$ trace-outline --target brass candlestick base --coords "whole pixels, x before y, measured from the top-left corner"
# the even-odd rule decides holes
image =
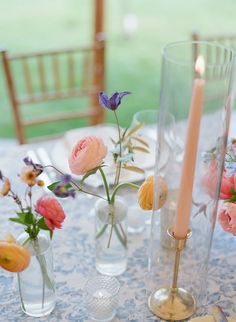
[[[190,229],[185,239],[176,239],[173,234],[171,229],[168,229],[168,235],[176,241],[176,249],[174,271],[173,276],[172,287],[163,287],[159,289],[152,293],[148,300],[148,305],[151,312],[157,316],[165,320],[176,320],[176,321],[185,319],[191,316],[194,312],[196,308],[195,298],[186,290],[182,288],[177,288],[178,273],[179,269],[180,253],[185,245],[186,240],[192,235]]]
[[[182,288],[177,288],[173,294],[172,292],[172,288],[164,287],[154,292],[149,298],[148,303],[149,308],[153,314],[165,320],[181,320],[185,319],[189,317],[194,313],[195,309],[195,300],[189,292]]]

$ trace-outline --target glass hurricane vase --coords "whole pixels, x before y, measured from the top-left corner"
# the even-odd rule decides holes
[[[158,125],[158,137],[165,138],[168,131],[167,116],[170,112],[174,116],[175,126],[172,137],[168,140],[158,140],[155,170],[155,179],[162,175],[168,186],[168,197],[163,207],[157,211],[153,211],[151,230],[151,242],[149,262],[150,278],[150,290],[152,294],[149,299],[149,307],[154,314],[164,319],[177,320],[184,319],[191,315],[194,311],[199,313],[205,302],[207,269],[217,212],[227,137],[230,121],[230,115],[234,97],[235,79],[234,81],[235,60],[233,52],[228,49],[212,43],[202,42],[180,42],[167,45],[163,51],[160,107]],[[183,315],[175,317],[174,299],[166,298],[165,306],[162,302],[164,294],[173,294],[164,292],[163,284],[169,289],[179,290],[176,286],[176,281],[178,287],[182,288],[191,295],[195,302],[189,311],[183,306]],[[182,231],[183,225],[191,229],[192,235],[181,250],[179,264],[176,260],[177,253],[178,235],[174,240],[173,235],[177,231]],[[167,143],[169,150],[165,165],[160,168],[159,164]],[[158,180],[155,180],[155,196],[159,196]],[[189,225],[182,217],[189,218]],[[163,307],[166,312],[170,312],[169,316],[163,313]],[[154,199],[154,205],[158,203],[158,198]],[[170,227],[170,235],[166,232]],[[172,278],[177,274],[177,279]],[[159,298],[162,291],[162,299]]]
[[[22,311],[28,315],[38,317],[46,315],[53,311],[55,304],[55,291],[53,269],[53,258],[50,237],[49,239],[48,233],[41,231],[35,240],[28,240],[28,234],[24,233],[20,235],[17,241],[21,244],[28,248],[31,254],[31,259],[30,264],[27,269],[22,272],[17,274],[18,288]]]
[[[127,215],[128,209],[123,199],[117,196],[114,204],[108,204],[107,200],[100,199],[96,201],[95,208],[95,217],[96,261],[96,268],[98,272],[105,275],[116,276],[122,274],[126,270],[127,264],[127,237],[126,233],[127,219]]]

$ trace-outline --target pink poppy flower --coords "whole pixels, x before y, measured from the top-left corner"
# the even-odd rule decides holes
[[[107,153],[107,149],[102,140],[95,136],[87,136],[80,140],[74,147],[68,160],[69,165],[71,172],[78,175],[82,175],[93,169],[101,164]]]
[[[38,200],[36,204],[35,209],[40,215],[44,217],[45,222],[49,229],[53,230],[56,228],[61,228],[62,225],[61,225],[65,218],[65,214],[63,209],[59,202],[53,197],[48,196],[44,196],[39,199]]]
[[[225,231],[233,234],[236,235],[236,204],[232,203],[225,203],[221,208],[219,214],[219,221],[222,227]]]

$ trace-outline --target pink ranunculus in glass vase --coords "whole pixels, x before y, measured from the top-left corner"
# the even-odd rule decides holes
[[[53,197],[49,196],[42,196],[42,197],[38,199],[35,208],[36,212],[40,214],[40,215],[44,217],[45,224],[52,230],[56,228],[60,229],[65,218],[65,214],[63,209],[59,202]]]
[[[230,233],[234,235],[236,235],[236,204],[234,203],[226,202],[228,203],[223,204],[221,208],[220,209],[219,216],[218,218],[220,223],[222,227],[225,231]]]
[[[11,198],[17,206],[16,216],[9,219],[13,222],[24,226],[24,231],[16,240],[13,238],[0,240],[0,267],[11,272],[17,272],[17,277],[19,294],[22,311],[29,315],[37,317],[49,314],[55,308],[55,289],[53,271],[53,262],[51,241],[55,227],[60,229],[65,218],[65,214],[61,205],[54,197],[48,196],[43,196],[35,202],[33,198],[33,193],[35,189],[44,185],[44,182],[38,178],[44,170],[43,166],[34,162],[28,158],[24,158],[25,165],[19,174],[18,177],[25,186],[25,190],[23,194],[19,194],[14,191],[13,182],[0,171],[0,196],[6,198]],[[73,190],[66,193],[73,196]]]
[[[222,178],[220,193],[220,199],[224,199],[223,200],[232,198],[234,195],[234,191],[236,191],[236,173],[233,174],[229,177],[226,176],[225,171]]]

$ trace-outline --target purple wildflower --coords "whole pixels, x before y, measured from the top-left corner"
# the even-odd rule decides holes
[[[34,170],[34,171],[36,174],[36,176],[38,176],[42,173],[44,168],[41,164],[35,163],[28,157],[25,157],[23,160],[26,165],[28,166],[32,166]]]
[[[122,98],[127,95],[131,94],[130,92],[126,91],[122,92],[117,92],[113,93],[111,97],[109,98],[105,92],[100,92],[99,97],[99,101],[102,106],[111,110],[115,111],[121,103]]]
[[[53,189],[53,193],[58,197],[64,198],[68,197],[72,197],[75,198],[75,193],[76,195],[75,188],[74,190],[70,183],[71,179],[71,176],[68,174],[66,174],[61,176],[60,181]]]

